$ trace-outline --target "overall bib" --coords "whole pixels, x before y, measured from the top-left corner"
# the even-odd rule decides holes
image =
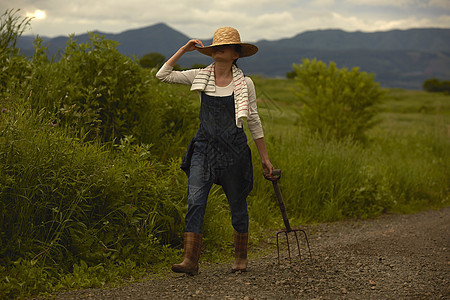
[[[250,148],[247,144],[247,138],[243,129],[236,126],[235,113],[234,95],[222,97],[210,96],[202,92],[201,96],[200,123],[199,130],[191,141],[182,162],[181,167],[188,177],[188,189],[187,193],[188,209],[185,219],[185,232],[202,233],[203,219],[207,203],[207,198],[213,183],[221,185],[229,202],[232,218],[232,224],[235,230],[240,233],[248,233],[248,215],[246,199],[253,186],[253,172]]]

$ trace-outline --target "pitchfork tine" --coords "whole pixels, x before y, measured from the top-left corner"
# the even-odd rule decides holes
[[[294,232],[297,244],[298,251],[300,259],[301,259],[300,247],[298,239],[297,233],[295,230]]]

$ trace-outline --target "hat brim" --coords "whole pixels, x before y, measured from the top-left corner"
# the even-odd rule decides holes
[[[212,55],[212,51],[214,47],[224,45],[241,45],[241,52],[239,57],[246,57],[251,56],[257,53],[259,48],[255,45],[247,43],[237,43],[239,44],[233,43],[228,43],[230,44],[223,43],[225,44],[220,44],[212,45],[204,47],[196,46],[196,50],[203,54],[210,56]]]

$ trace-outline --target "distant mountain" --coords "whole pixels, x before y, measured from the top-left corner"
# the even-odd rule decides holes
[[[263,40],[255,42],[260,50],[257,55],[240,60],[239,64],[248,75],[257,74],[269,77],[284,77],[292,68],[292,63],[300,63],[303,58],[317,59],[328,63],[333,60],[339,67],[345,67],[349,68],[358,67],[363,71],[376,74],[376,79],[382,86],[415,89],[420,89],[422,84],[426,79],[434,77],[450,80],[450,29],[431,29],[394,30],[390,31],[369,33],[359,32],[348,32],[340,30],[320,30],[303,32],[293,37],[273,41]],[[96,32],[107,39],[116,40],[119,44],[118,49],[123,55],[141,57],[145,54],[152,52],[159,52],[168,58],[191,38],[162,23],[147,27],[126,31],[116,34]],[[197,52],[190,52],[183,56],[179,63],[183,68],[198,63],[208,64],[212,59]],[[68,37],[60,37],[52,38],[43,38],[44,42],[48,47],[48,52],[51,56],[63,50]],[[30,36],[24,36],[19,40],[18,45],[26,55],[33,55],[32,42],[34,38]],[[88,33],[74,37],[80,42],[88,41]],[[205,40],[204,45],[210,45],[212,40]]]
[[[171,52],[175,51],[189,39],[188,37],[181,33],[173,29],[162,23],[161,23],[143,28],[125,31],[117,34],[105,33],[97,31],[92,32],[103,36],[107,39],[117,41],[120,45],[116,48],[123,54],[129,56],[136,55],[138,58],[150,52],[157,52],[166,55]],[[53,38],[43,38],[48,49],[48,53],[52,56],[62,49],[64,49],[69,36],[60,36]],[[30,41],[34,37],[24,36],[19,40],[18,47],[26,51],[33,47]],[[89,37],[88,33],[77,35],[74,37],[79,43],[83,43],[87,41]]]
[[[287,48],[316,49],[321,50],[409,50],[434,51],[441,51],[450,50],[450,29],[423,29],[395,30],[383,32],[363,33],[365,32],[349,32],[337,30],[326,30],[308,31],[297,35],[292,38],[282,39],[275,41],[260,41],[258,44],[265,47],[278,47],[280,44]]]

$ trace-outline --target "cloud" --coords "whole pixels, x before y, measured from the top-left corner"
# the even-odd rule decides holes
[[[310,2],[311,7],[330,7],[334,5],[336,1],[334,0],[314,0]]]
[[[38,9],[33,12],[28,13],[27,12],[26,17],[30,18],[34,18],[39,20],[40,19],[45,19],[46,17],[46,12],[44,10],[40,10]]]
[[[450,0],[394,0],[396,1],[388,0],[344,0],[345,3],[355,5],[361,6],[382,7],[397,7],[409,9],[420,8],[442,8],[446,10],[450,10]]]
[[[408,7],[415,5],[417,1],[415,0],[345,0],[344,2],[349,3],[347,4],[370,6],[385,6],[404,7]]]
[[[447,10],[450,10],[450,1],[448,0],[431,0],[428,2],[428,6],[433,7],[439,8],[443,8]]]

